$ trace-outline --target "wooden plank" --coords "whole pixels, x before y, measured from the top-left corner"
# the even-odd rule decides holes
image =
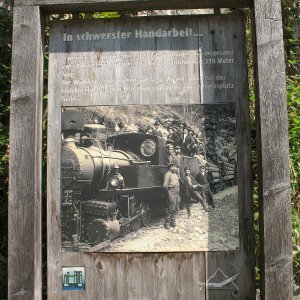
[[[41,142],[42,132],[42,106],[43,52],[41,30],[40,11],[38,7],[17,7],[14,9],[13,38],[11,103],[10,136],[10,161],[9,192],[9,220],[8,224],[9,238],[8,252],[9,256],[8,268],[9,272],[8,295],[9,299],[41,299],[42,284],[41,271],[42,266],[41,259],[41,156],[42,146]]]
[[[61,103],[59,98],[55,97],[51,91],[49,91],[48,98],[48,129],[47,150],[48,154],[47,173],[47,240],[50,241],[47,246],[47,291],[48,299],[59,299],[58,294],[62,289],[61,277],[62,267],[61,238],[60,235],[61,225],[61,216],[60,212],[61,208],[60,198],[61,196],[60,177],[57,170],[60,168],[60,154],[61,150],[60,141],[61,111],[60,107]],[[53,62],[49,61],[49,72],[55,72],[55,70],[58,66]],[[81,255],[79,253],[75,258],[75,262],[80,262]],[[51,86],[52,82],[51,76],[49,76],[48,85]],[[71,257],[70,255],[70,263],[72,263]],[[67,263],[63,266],[69,266]],[[49,160],[50,157],[54,159]]]
[[[286,96],[284,51],[282,27],[281,0],[261,0],[255,1],[253,18],[255,38],[255,67],[256,89],[257,146],[258,150],[260,217],[261,248],[262,294],[263,299],[292,299],[292,281],[291,228],[290,193],[290,173],[288,157],[288,122]]]
[[[216,0],[212,1],[208,0],[195,0],[191,1],[187,0],[116,0],[118,1],[110,0],[101,1],[97,0],[87,0],[89,1],[81,0],[14,0],[14,6],[22,6],[35,5],[39,6],[44,10],[48,12],[55,13],[85,12],[92,11],[116,11],[145,10],[176,9],[210,8],[230,8],[237,7],[235,8],[248,7],[252,5],[253,0]]]
[[[248,87],[246,57],[245,28],[244,24],[240,24],[239,29],[238,38],[234,40],[234,43],[239,43],[239,49],[241,53],[238,57],[244,57],[239,60],[241,65],[235,81],[236,83],[240,77],[239,85],[234,88],[239,89],[234,99],[227,98],[227,101],[236,101],[237,150],[238,156],[238,184],[239,206],[239,232],[240,244],[239,251],[223,252],[207,252],[206,257],[207,281],[219,268],[226,276],[230,277],[239,274],[234,283],[238,288],[238,290],[231,284],[224,286],[225,290],[222,288],[212,289],[208,286],[206,297],[212,300],[237,299],[253,299],[255,298],[254,249],[253,216],[252,197],[251,166],[250,124],[249,117],[249,112],[248,97],[249,99]],[[219,282],[225,279],[218,271],[217,276],[210,282]],[[218,102],[218,98],[214,98],[214,102]],[[232,47],[236,49],[233,43]]]
[[[101,297],[101,299],[118,299],[122,300],[131,299],[156,299],[160,300],[185,299],[205,299],[205,289],[201,289],[199,282],[205,282],[205,264],[204,255],[201,253],[194,254],[190,253],[170,254],[148,254],[150,253],[138,254],[134,253],[130,254],[108,254],[106,253],[82,254],[69,253],[64,256],[65,265],[86,265],[86,288],[88,292],[84,295],[85,299],[92,300]],[[68,291],[64,291],[60,297],[58,292],[55,299],[82,299],[84,292]]]

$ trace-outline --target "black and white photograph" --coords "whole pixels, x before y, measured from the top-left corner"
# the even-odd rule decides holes
[[[64,251],[113,252],[156,252],[236,250],[239,246],[236,133],[235,118],[235,104],[147,105],[72,107],[62,108],[62,151],[61,162],[62,206],[61,220],[62,228],[62,246]]]

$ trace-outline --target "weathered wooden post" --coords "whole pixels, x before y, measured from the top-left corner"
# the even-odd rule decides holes
[[[48,240],[47,255],[48,274],[47,294],[50,299],[255,299],[253,226],[251,180],[248,91],[243,22],[239,17],[220,16],[197,17],[145,19],[141,18],[116,21],[61,23],[54,26],[50,34],[49,94],[47,236]],[[84,159],[103,159],[104,152],[97,155],[86,147],[90,136],[74,139],[75,127],[81,122],[72,114],[68,123],[61,117],[61,108],[68,110],[73,106],[106,105],[171,105],[188,105],[198,112],[200,105],[235,105],[237,151],[239,239],[237,249],[210,251],[163,253],[98,253],[99,245],[91,246],[81,241],[79,232],[87,230],[81,224],[86,217],[77,206],[79,198],[72,200],[71,195],[82,192],[78,184],[73,190],[62,187],[62,181],[69,179],[68,171],[78,168],[69,158],[65,159],[61,172],[61,137],[63,126],[69,136],[63,143],[80,143],[85,152]],[[227,0],[223,1],[196,0],[192,2],[187,0],[150,1],[132,0],[112,1],[54,0],[15,0],[14,16],[11,116],[9,225],[9,299],[41,299],[41,164],[43,49],[43,22],[45,14],[58,13],[133,10],[215,8],[217,12],[223,7],[250,7],[253,12],[253,25],[255,56],[258,140],[260,176],[262,275],[262,299],[292,299],[292,280],[287,123],[285,96],[285,82],[280,1]],[[88,227],[100,222],[109,235],[114,232],[116,221],[95,219],[90,220]],[[104,206],[89,197],[83,205],[90,215]],[[130,57],[139,58],[138,76],[132,77],[124,66],[136,66]],[[152,73],[152,82],[162,81],[155,90],[164,92],[155,94],[153,87],[145,85],[147,71]],[[71,224],[76,225],[71,239],[62,240],[62,227],[70,229]],[[137,195],[132,189],[129,196],[124,191],[114,192],[113,197],[132,199]],[[174,82],[171,90],[164,81],[165,74],[170,74],[169,81]],[[103,58],[115,66],[116,72],[111,72]],[[136,56],[134,52],[144,51],[146,59]],[[111,163],[107,174],[111,174],[116,161]],[[81,75],[85,81],[84,88],[80,87]],[[150,170],[140,162],[140,170]],[[167,68],[163,68],[165,61],[172,61]],[[105,209],[115,208],[109,201]],[[147,68],[141,66],[151,57]],[[116,49],[125,53],[116,57]],[[72,214],[63,214],[70,206]],[[113,178],[120,181],[124,173]],[[135,83],[138,77],[140,84],[138,89]],[[118,164],[125,158],[118,156]],[[86,233],[86,241],[93,233]],[[156,143],[146,140],[151,147]],[[76,281],[77,290],[71,290]],[[149,33],[154,27],[157,33]],[[102,72],[96,72],[100,65]]]
[[[288,157],[288,124],[286,94],[284,51],[282,26],[281,1],[254,1],[253,16],[255,43],[255,56],[256,104],[258,163],[259,169],[259,186],[260,212],[261,255],[262,279],[261,284],[262,292],[266,299],[292,299],[292,293],[291,221],[290,198],[290,173]]]
[[[12,80],[10,132],[10,150],[9,205],[9,222],[8,226],[9,234],[9,279],[8,286],[10,299],[41,299],[41,199],[41,157],[42,147],[41,143],[42,133],[43,57],[42,32],[40,8],[36,6],[14,7],[14,18],[13,41],[14,47],[12,57]]]

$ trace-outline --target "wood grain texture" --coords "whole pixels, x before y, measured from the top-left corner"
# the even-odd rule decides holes
[[[288,122],[286,97],[284,51],[281,12],[281,2],[277,0],[269,1],[255,1],[253,19],[255,26],[254,30],[256,37],[255,57],[256,63],[255,69],[256,85],[256,97],[257,139],[259,175],[260,222],[261,244],[262,296],[266,299],[292,299],[292,281],[291,229],[290,194],[290,173],[288,157]]]
[[[47,285],[47,291],[48,299],[59,299],[58,293],[61,291],[62,287],[61,277],[62,273],[62,263],[61,242],[60,232],[61,230],[61,213],[60,215],[61,204],[59,200],[61,196],[61,191],[59,170],[61,163],[60,159],[61,147],[60,134],[61,136],[61,118],[60,99],[56,97],[50,88],[48,95],[48,126],[47,149],[48,156],[47,169],[47,238],[48,242],[47,247],[47,266],[48,270]],[[49,73],[55,72],[58,67],[49,57]],[[48,83],[50,87],[53,83],[53,77],[49,76]],[[74,263],[75,265],[79,260],[77,256]],[[70,257],[70,264],[72,264],[72,257]],[[78,299],[75,296],[74,299]]]
[[[65,253],[63,256],[63,266],[85,266],[86,278],[86,288],[87,292],[73,291],[65,291],[61,292],[61,287],[56,291],[55,298],[48,297],[51,299],[89,299],[87,300],[100,299],[106,299],[111,300],[118,299],[122,300],[133,299],[138,300],[143,299],[148,300],[198,299],[205,299],[205,289],[198,283],[205,282],[205,258],[202,252],[194,254],[190,253],[167,254],[135,253],[130,254],[110,253],[93,254],[79,253]]]
[[[205,8],[233,8],[248,7],[252,5],[253,0],[216,0],[212,1],[208,0],[195,0],[191,1],[187,0],[116,0],[118,1],[110,0],[105,0],[101,1],[97,0],[87,0],[89,1],[81,0],[14,0],[14,6],[22,6],[35,5],[39,6],[45,11],[53,13],[61,13],[97,11],[116,11],[145,10],[182,9]]]
[[[41,155],[42,147],[41,143],[42,131],[42,105],[43,53],[41,29],[40,11],[38,7],[14,8],[12,69],[10,136],[9,201],[9,220],[8,224],[9,238],[8,250],[9,254],[8,270],[9,274],[8,293],[9,299],[41,299],[42,284],[41,273],[41,182]]]

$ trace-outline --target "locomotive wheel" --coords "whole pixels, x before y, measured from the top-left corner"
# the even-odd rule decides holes
[[[109,220],[109,221],[102,219],[94,219],[93,221],[89,223],[88,229],[87,232],[87,236],[90,242],[95,244],[103,242],[103,241],[108,239],[112,240],[116,238],[119,234],[120,230],[120,225],[117,220]]]
[[[130,222],[130,231],[136,231],[140,228],[142,224],[142,219],[140,218],[138,218]]]
[[[129,226],[127,225],[123,225],[125,226],[121,226],[120,231],[120,235],[123,237],[129,233],[130,231]]]

